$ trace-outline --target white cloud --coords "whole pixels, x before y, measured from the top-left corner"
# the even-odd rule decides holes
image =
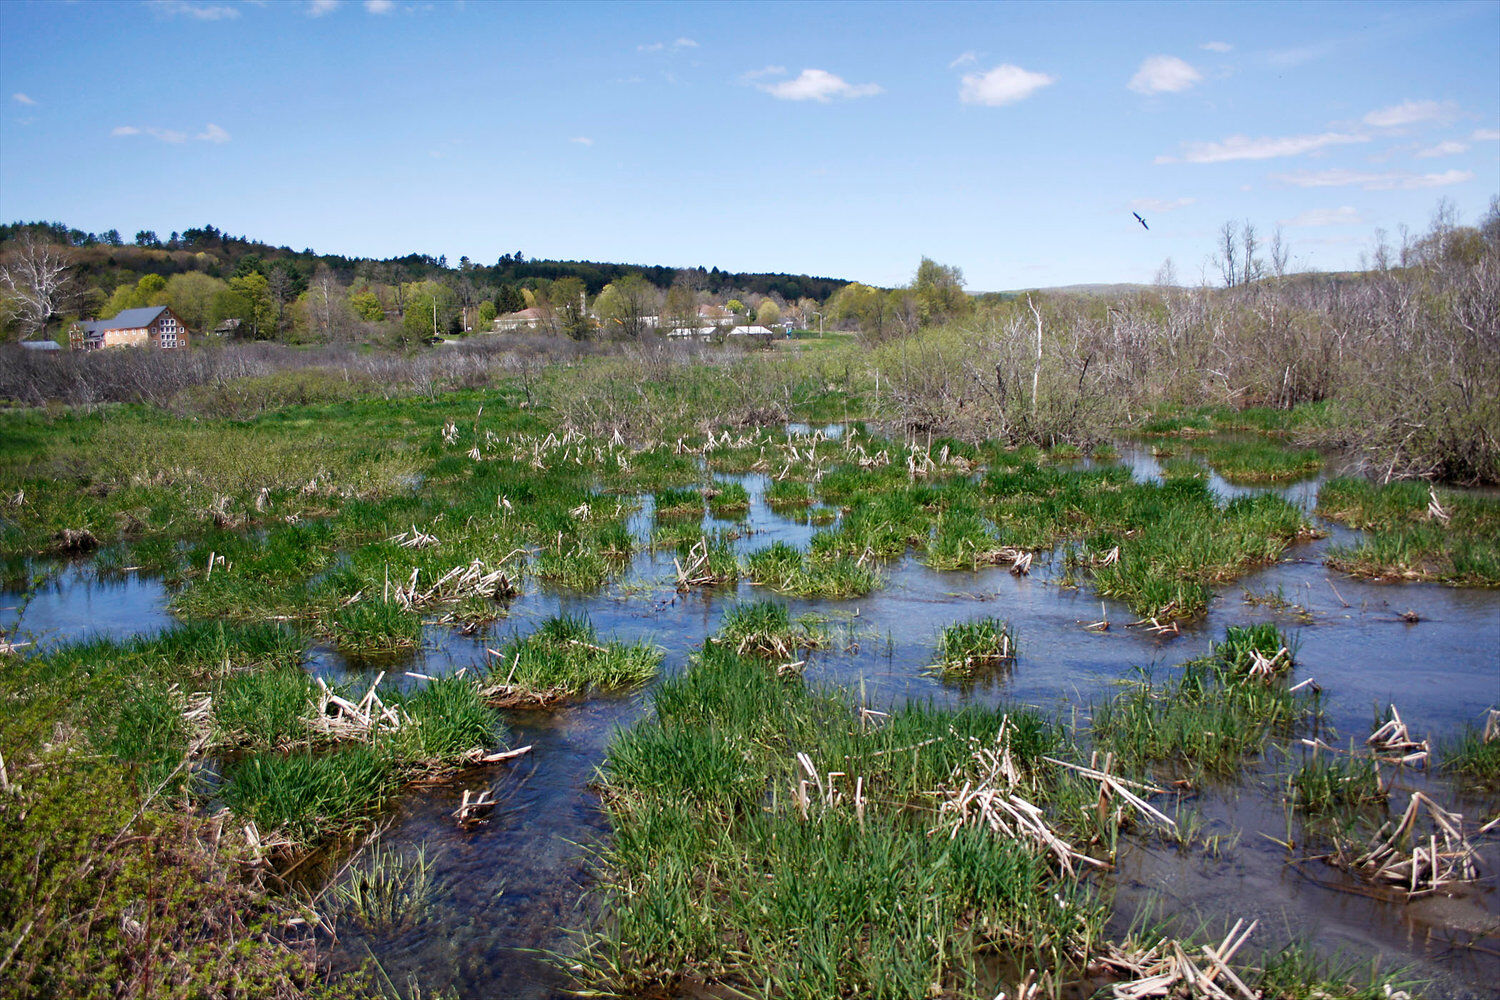
[[[1478,129],[1473,132],[1470,137],[1472,141],[1495,141],[1500,140],[1500,129]]]
[[[149,5],[156,13],[158,17],[167,18],[180,16],[200,21],[214,21],[238,18],[240,14],[239,10],[223,5],[189,3],[184,0],[149,0]]]
[[[977,64],[978,56],[974,50],[968,50],[959,55],[948,64],[948,68],[952,69],[967,65]]]
[[[1458,111],[1456,103],[1451,101],[1439,102],[1431,100],[1410,101],[1373,111],[1364,116],[1363,121],[1369,125],[1381,128],[1393,128],[1428,122],[1448,123],[1454,120]]]
[[[380,15],[391,13],[395,7],[394,0],[365,0],[364,6],[368,13]]]
[[[1152,198],[1139,198],[1131,201],[1130,206],[1132,210],[1156,213],[1163,213],[1186,207],[1195,203],[1196,199],[1189,197],[1184,197],[1179,199],[1167,200]]]
[[[1280,224],[1295,227],[1320,227],[1363,224],[1363,220],[1356,209],[1350,206],[1343,206],[1333,209],[1317,209],[1306,211],[1290,219],[1278,220]]]
[[[569,142],[582,145],[587,147],[594,145],[594,140],[591,138],[583,136],[570,138]]]
[[[1451,170],[1442,173],[1414,174],[1403,172],[1372,173],[1336,168],[1329,170],[1273,175],[1272,179],[1297,187],[1309,188],[1359,186],[1366,190],[1412,190],[1446,186],[1471,180],[1474,175],[1471,171]]]
[[[680,37],[669,43],[665,42],[643,43],[636,46],[637,52],[652,53],[666,51],[681,51],[685,49],[695,49],[700,46],[694,39],[684,37]]]
[[[1190,88],[1202,80],[1202,75],[1192,66],[1178,57],[1167,55],[1153,55],[1146,58],[1128,84],[1129,89],[1138,93],[1149,95],[1168,92],[1180,92]]]
[[[1219,53],[1226,53],[1232,51],[1233,47],[1231,44],[1220,41],[1211,41],[1201,44],[1200,48],[1204,50]]]
[[[779,99],[800,101],[811,100],[826,103],[834,99],[850,99],[878,95],[883,89],[875,83],[851,84],[836,75],[820,69],[805,69],[795,78],[775,83],[765,83],[756,85],[762,90]]]
[[[1026,70],[1015,65],[1003,64],[981,74],[966,74],[962,79],[960,98],[963,103],[978,104],[989,106],[1001,106],[1022,101],[1042,88],[1056,82],[1056,78],[1046,74]]]
[[[324,16],[333,12],[340,6],[340,0],[309,0],[306,12],[307,16],[316,18]]]
[[[1430,158],[1458,154],[1466,151],[1470,148],[1467,143],[1451,140],[1446,140],[1428,148],[1417,151],[1414,155],[1419,158]]]
[[[1328,146],[1370,141],[1368,136],[1353,134],[1330,132],[1313,135],[1250,138],[1242,135],[1231,136],[1220,142],[1191,142],[1182,144],[1181,157],[1157,156],[1155,163],[1168,163],[1181,161],[1193,163],[1213,163],[1240,160],[1257,160],[1302,155]]]
[[[28,106],[34,106],[38,103],[32,98],[26,94],[21,92],[17,92],[12,95],[12,99],[17,103]]]
[[[116,137],[126,137],[145,135],[170,144],[183,144],[189,139],[189,133],[180,130],[155,127],[139,127],[131,125],[121,125],[112,129],[110,135]],[[209,122],[203,131],[192,136],[196,140],[221,144],[230,141],[230,134],[218,125]]]

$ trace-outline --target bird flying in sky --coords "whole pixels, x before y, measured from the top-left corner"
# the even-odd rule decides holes
[[[1132,213],[1136,219],[1143,227],[1149,231],[1149,227],[1144,219],[1136,212],[1132,212]]]

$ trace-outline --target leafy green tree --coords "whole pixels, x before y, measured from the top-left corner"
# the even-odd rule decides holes
[[[548,300],[557,317],[557,321],[561,331],[576,340],[586,339],[593,332],[593,323],[586,307],[584,286],[582,280],[572,275],[555,280],[548,291]]]
[[[498,313],[502,315],[523,310],[528,307],[526,301],[518,285],[511,283],[501,285],[495,296],[494,302]]]
[[[210,327],[210,320],[216,295],[228,287],[224,281],[196,271],[192,271],[174,275],[167,280],[164,291],[165,302],[190,329],[200,331]]]
[[[938,323],[965,316],[973,305],[963,289],[963,274],[959,267],[942,265],[924,256],[919,264],[913,285],[920,318],[923,323]]]
[[[406,311],[402,319],[402,330],[407,339],[422,340],[448,333],[458,315],[459,305],[453,290],[443,283],[435,281],[425,281],[407,286]]]
[[[695,293],[687,285],[678,283],[670,287],[666,295],[664,312],[667,325],[672,328],[693,329],[698,326],[697,304]]]
[[[256,271],[252,271],[244,275],[231,279],[229,283],[230,289],[243,297],[243,311],[237,315],[248,329],[249,335],[255,339],[271,336],[274,332],[276,309],[266,276]]]
[[[779,322],[781,318],[781,310],[775,301],[769,298],[764,298],[757,306],[755,317],[758,324],[769,327]]]
[[[725,305],[728,310],[737,316],[741,316],[747,314],[747,307],[745,303],[737,298],[730,298]]]
[[[497,310],[493,301],[486,300],[480,304],[477,315],[478,325],[481,330],[489,331],[492,328],[497,315]]]
[[[631,273],[605,287],[596,300],[594,307],[606,336],[638,340],[648,329],[650,316],[656,311],[656,291],[639,273]]]
[[[385,311],[377,295],[367,287],[349,296],[349,302],[350,308],[357,317],[366,322],[379,322],[385,318]]]

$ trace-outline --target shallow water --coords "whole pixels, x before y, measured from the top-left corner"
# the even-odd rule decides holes
[[[810,611],[835,620],[839,648],[814,654],[806,671],[810,683],[841,685],[880,709],[914,698],[943,703],[1013,701],[1079,714],[1137,667],[1164,669],[1205,652],[1226,625],[1273,620],[1296,636],[1299,678],[1314,677],[1322,687],[1334,746],[1364,738],[1379,707],[1393,700],[1418,737],[1445,739],[1500,701],[1500,592],[1355,581],[1322,566],[1323,551],[1356,535],[1328,524],[1329,538],[1291,547],[1283,559],[1221,590],[1205,618],[1168,637],[1134,626],[1127,607],[1057,584],[1056,559],[1039,558],[1030,577],[999,570],[935,572],[909,558],[889,567],[886,587],[857,601],[786,600],[794,613]],[[516,763],[468,772],[451,784],[410,790],[389,816],[388,845],[427,844],[439,888],[430,919],[399,936],[380,938],[341,926],[338,963],[355,965],[373,954],[396,984],[415,974],[426,989],[452,984],[465,997],[543,998],[561,995],[567,980],[544,958],[589,921],[590,850],[608,830],[589,786],[614,730],[640,718],[650,704],[648,691],[592,699],[551,712],[507,712],[511,745],[534,748]],[[1380,955],[1434,981],[1434,995],[1491,996],[1500,977],[1500,900],[1491,881],[1460,899],[1394,903],[1358,894],[1327,865],[1290,863],[1286,850],[1263,837],[1288,838],[1285,814],[1261,779],[1238,788],[1204,793],[1196,801],[1209,834],[1239,835],[1219,857],[1142,840],[1123,848],[1113,884],[1122,925],[1140,908],[1156,905],[1185,932],[1250,916],[1262,920],[1252,951],[1301,940],[1352,959]],[[557,612],[589,615],[602,636],[653,641],[665,650],[664,675],[679,672],[734,601],[762,596],[751,586],[675,594],[671,552],[638,552],[625,575],[597,595],[531,590],[512,601],[507,618],[475,637],[432,627],[421,650],[374,666],[350,661],[329,649],[312,649],[309,669],[334,679],[371,682],[382,668],[391,684],[421,684],[406,672],[434,675],[483,667],[489,647]],[[116,635],[155,631],[171,622],[161,584],[132,576],[103,583],[80,564],[64,567],[28,599],[0,594],[0,625],[19,623],[42,644],[97,632]],[[942,625],[981,615],[1005,618],[1019,631],[1021,653],[1012,671],[986,684],[958,687],[923,673]],[[744,483],[753,500],[748,515],[727,521],[704,517],[704,528],[736,528],[742,554],[781,540],[802,547],[815,529],[764,504],[765,476],[719,476]],[[487,825],[461,833],[449,817],[465,790],[492,789],[501,804]],[[1311,478],[1277,491],[1311,512],[1320,480]],[[1127,449],[1121,459],[1143,480],[1160,472],[1148,453]],[[1469,819],[1488,820],[1500,801],[1458,800]],[[1246,603],[1245,595],[1279,594],[1281,610]],[[643,538],[651,528],[650,498],[631,526]],[[1212,487],[1225,496],[1255,491],[1213,478]],[[1494,837],[1483,849],[1491,873],[1500,863]],[[1440,802],[1455,799],[1444,781],[1429,782]],[[1112,623],[1104,633],[1082,627],[1102,618]],[[1425,774],[1408,777],[1412,787],[1430,787]]]

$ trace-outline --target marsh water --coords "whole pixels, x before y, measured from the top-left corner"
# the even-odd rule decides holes
[[[794,614],[810,612],[830,621],[836,642],[809,657],[806,683],[841,687],[877,710],[909,700],[1030,704],[1069,718],[1141,668],[1164,670],[1206,651],[1227,625],[1273,620],[1295,638],[1299,678],[1317,679],[1335,747],[1362,740],[1385,705],[1393,702],[1418,738],[1451,739],[1500,699],[1500,592],[1417,584],[1382,584],[1353,580],[1322,565],[1326,546],[1351,541],[1358,534],[1320,521],[1329,537],[1292,546],[1280,561],[1220,589],[1206,616],[1167,636],[1135,625],[1129,608],[1061,584],[1061,557],[1038,556],[1031,573],[932,571],[911,557],[885,567],[886,584],[868,597],[847,601],[785,599]],[[352,967],[373,956],[393,983],[454,988],[463,997],[542,998],[563,995],[569,980],[550,955],[568,950],[573,934],[593,919],[591,851],[609,831],[590,785],[614,731],[649,711],[650,687],[621,695],[596,695],[554,710],[506,712],[509,745],[533,748],[515,763],[468,771],[449,784],[408,789],[383,821],[386,845],[424,847],[433,862],[437,891],[428,918],[399,935],[377,937],[340,925],[336,963]],[[1191,793],[1210,845],[1180,848],[1155,840],[1128,840],[1105,884],[1115,892],[1117,931],[1143,911],[1171,919],[1174,931],[1217,930],[1241,917],[1261,920],[1253,946],[1267,950],[1298,940],[1351,962],[1406,966],[1438,996],[1495,996],[1500,978],[1500,853],[1494,836],[1480,846],[1486,880],[1459,895],[1404,902],[1373,896],[1332,869],[1276,842],[1301,839],[1272,786],[1287,751],[1275,749],[1238,784]],[[406,672],[432,676],[484,666],[489,647],[557,612],[588,615],[602,637],[650,641],[665,650],[663,676],[679,672],[734,602],[766,595],[749,584],[676,594],[671,552],[646,549],[653,521],[648,499],[631,524],[643,546],[626,572],[597,594],[531,588],[508,605],[506,617],[478,636],[429,627],[423,647],[399,661],[363,664],[315,646],[308,668],[332,679],[369,682],[383,668],[392,684],[424,684]],[[99,633],[118,636],[155,631],[171,623],[161,582],[129,575],[105,577],[78,563],[58,567],[31,594],[0,593],[0,623],[43,645]],[[947,683],[925,672],[942,626],[981,615],[1007,619],[1019,633],[1020,655],[1012,670],[977,686]],[[735,529],[742,555],[781,540],[804,548],[814,529],[807,519],[774,513],[764,502],[765,476],[721,476],[744,483],[752,499],[747,515],[728,521],[705,517],[704,528]],[[1398,778],[1481,823],[1500,811],[1500,798],[1463,796],[1446,781],[1417,769]],[[465,790],[492,790],[500,804],[486,825],[462,832],[450,817]],[[1277,490],[1311,514],[1321,477]],[[1141,479],[1160,473],[1148,452],[1125,448],[1120,459]],[[1214,478],[1211,486],[1225,496],[1251,491]],[[1105,632],[1083,628],[1102,619],[1112,623]]]

